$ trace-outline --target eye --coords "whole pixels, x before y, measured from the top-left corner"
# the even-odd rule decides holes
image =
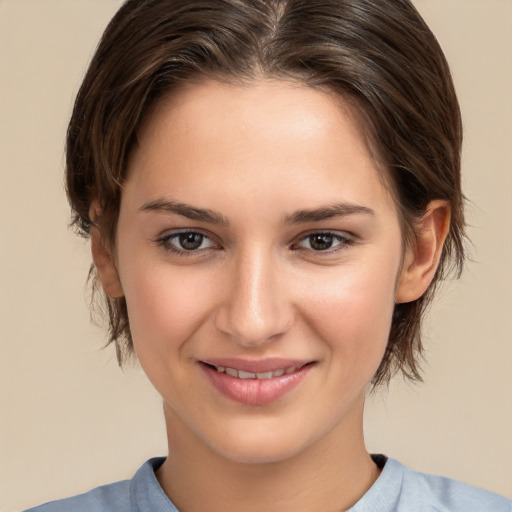
[[[353,240],[337,233],[329,232],[316,232],[309,234],[300,241],[296,246],[302,249],[311,250],[315,252],[334,252],[345,248],[349,245],[353,243]]]
[[[157,239],[156,242],[170,252],[183,255],[187,255],[211,248],[216,247],[212,240],[204,234],[196,231],[186,230],[188,231],[181,231],[168,234]]]

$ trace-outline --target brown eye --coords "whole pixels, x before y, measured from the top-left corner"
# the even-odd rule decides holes
[[[195,231],[181,231],[168,234],[154,241],[169,252],[181,255],[189,255],[200,254],[205,250],[216,248],[216,244],[206,235]]]
[[[317,234],[309,236],[310,245],[313,250],[320,251],[326,250],[331,248],[334,240],[334,238],[331,234],[325,233],[321,233]]]
[[[191,250],[195,250],[201,247],[202,244],[205,237],[203,234],[190,232],[191,233],[186,233],[180,234],[178,238],[179,244],[182,248],[189,251]]]
[[[319,253],[323,252],[328,253],[332,253],[346,248],[353,243],[352,239],[334,232],[314,232],[304,237],[295,247],[298,248]]]

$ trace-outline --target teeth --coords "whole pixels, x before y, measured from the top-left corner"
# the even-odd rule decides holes
[[[221,373],[225,373],[233,377],[244,379],[255,379],[264,380],[279,377],[285,374],[290,374],[296,371],[298,367],[291,367],[284,369],[279,369],[272,371],[256,373],[233,369],[228,367],[216,366],[216,370]]]
[[[274,376],[274,372],[270,371],[269,372],[265,372],[259,373],[256,374],[257,379],[269,379],[273,377]]]
[[[240,370],[238,372],[238,377],[242,379],[254,379],[256,378],[256,374],[251,372],[248,372]]]

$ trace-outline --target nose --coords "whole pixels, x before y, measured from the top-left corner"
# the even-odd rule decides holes
[[[235,261],[230,269],[225,299],[217,310],[216,319],[216,327],[222,332],[241,345],[249,348],[256,347],[278,338],[289,330],[293,322],[293,311],[292,302],[287,293],[287,284],[274,259],[268,255],[258,254],[253,250],[250,255],[242,255]]]

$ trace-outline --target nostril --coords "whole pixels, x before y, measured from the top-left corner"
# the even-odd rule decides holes
[[[249,312],[243,312],[239,310],[228,310],[218,312],[215,321],[216,328],[231,339],[242,345],[249,346],[255,346],[275,340],[287,332],[288,332],[292,324],[291,320],[284,315],[277,312],[271,313],[267,313],[263,318],[261,314],[252,314]]]

